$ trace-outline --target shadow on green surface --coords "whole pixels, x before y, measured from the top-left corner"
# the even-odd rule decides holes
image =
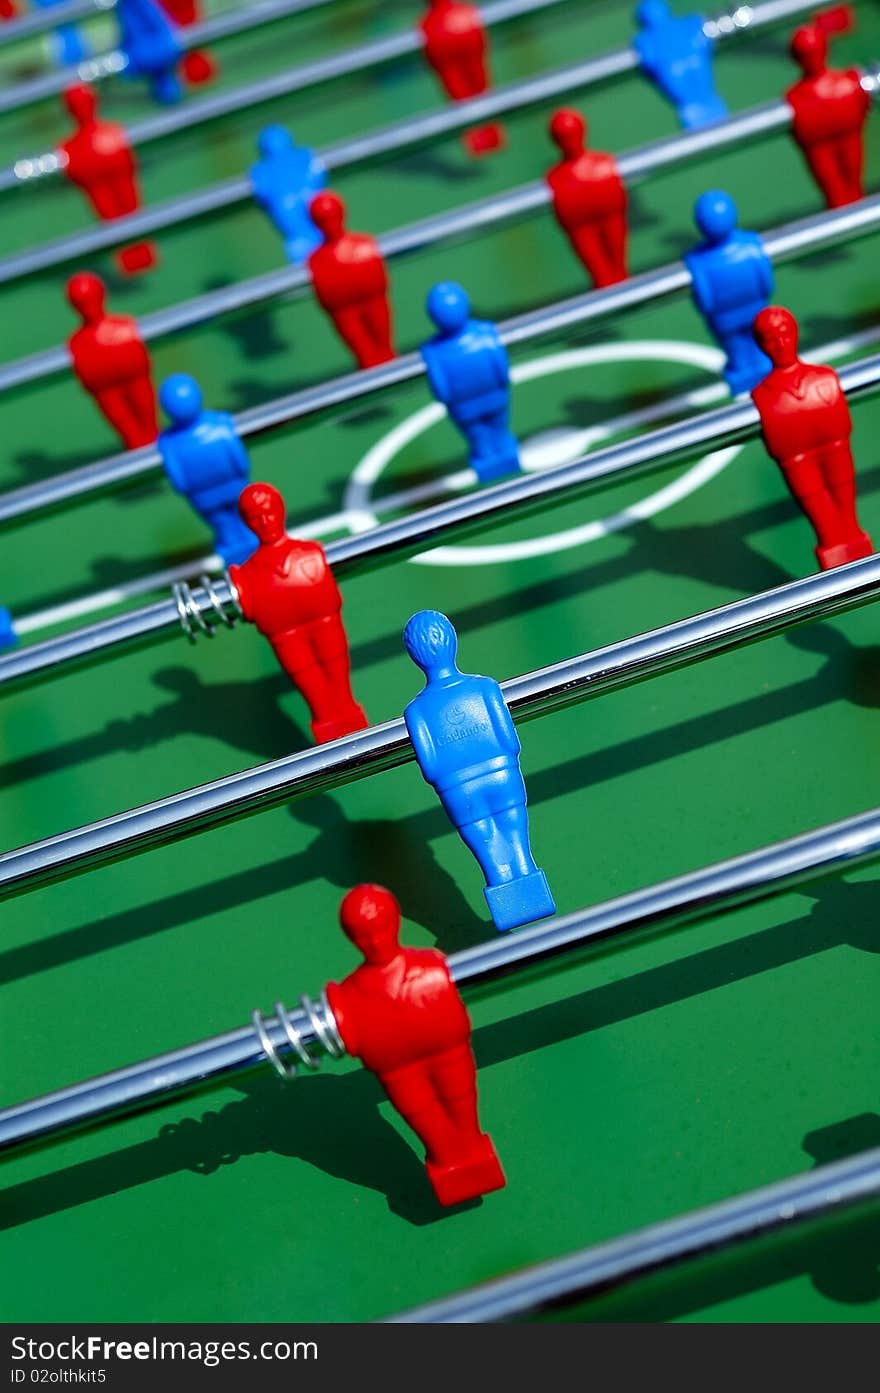
[[[676,1270],[639,1280],[615,1293],[576,1303],[566,1310],[548,1314],[544,1319],[568,1321],[665,1322],[681,1319],[806,1276],[818,1292],[831,1301],[852,1308],[880,1301],[880,1204],[876,1202],[812,1224],[740,1246],[711,1258],[683,1265]],[[880,1146],[880,1115],[866,1113],[806,1134],[803,1149],[821,1165]]]
[[[11,1227],[188,1169],[205,1175],[244,1156],[267,1151],[302,1159],[348,1181],[387,1193],[391,1207],[411,1223],[431,1222],[439,1214],[426,1189],[412,1188],[414,1154],[377,1112],[378,1084],[361,1070],[342,1075],[325,1074],[298,1082],[295,1092],[286,1096],[276,1080],[264,1074],[240,1084],[247,1100],[161,1130],[155,1139],[11,1187],[6,1191],[0,1227]],[[805,917],[722,944],[476,1030],[473,1043],[479,1067],[485,1068],[752,977],[845,944],[874,954],[880,947],[876,930],[878,883],[829,881],[808,890],[816,903]],[[818,1133],[809,1135],[815,1159],[827,1159],[828,1142]]]

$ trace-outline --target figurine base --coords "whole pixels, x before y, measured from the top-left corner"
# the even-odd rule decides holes
[[[363,709],[359,704],[355,704],[346,717],[334,720],[315,721],[311,723],[311,730],[316,743],[321,745],[368,727],[369,721]]]
[[[443,1166],[427,1161],[426,1168],[428,1176],[438,1202],[445,1207],[463,1203],[504,1187],[506,1180],[490,1137],[484,1133],[468,1160],[455,1165]]]
[[[500,456],[496,459],[482,460],[471,460],[471,464],[481,484],[508,477],[521,472],[521,465],[518,456]]]
[[[828,570],[847,563],[870,556],[874,550],[871,540],[865,533],[861,532],[853,536],[849,541],[830,546],[815,548],[815,554],[822,570]]]
[[[507,931],[555,914],[556,909],[544,871],[540,870],[501,885],[484,887],[484,895],[495,927],[500,931]]]
[[[475,156],[486,154],[503,147],[505,142],[502,129],[498,125],[491,124],[470,130],[463,137],[464,144],[470,153]]]
[[[192,50],[184,55],[181,65],[182,72],[188,85],[201,85],[214,79],[217,74],[217,68],[215,63],[208,53],[202,50]]]
[[[116,257],[118,265],[123,272],[130,275],[152,268],[156,263],[157,258],[153,247],[150,243],[142,242],[124,248],[118,252]]]

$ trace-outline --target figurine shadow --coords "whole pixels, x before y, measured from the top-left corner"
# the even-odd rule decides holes
[[[818,1293],[838,1304],[855,1307],[880,1300],[880,1210],[875,1202],[763,1239],[752,1239],[746,1244],[642,1281],[610,1295],[572,1306],[561,1318],[575,1320],[586,1314],[590,1320],[636,1321],[656,1323],[676,1320],[807,1276]],[[819,1164],[831,1163],[880,1146],[880,1116],[868,1112],[808,1133],[803,1139],[803,1150]]]
[[[282,337],[278,328],[278,316],[290,308],[290,301],[286,297],[262,306],[251,306],[235,314],[219,316],[212,326],[218,334],[222,334],[235,345],[245,362],[263,361],[279,355],[288,355],[293,361],[296,351],[296,345],[289,335]],[[230,281],[211,277],[203,283],[203,292],[210,293],[227,288]],[[265,400],[265,386],[258,400]],[[249,400],[246,405],[255,404]],[[236,389],[242,384],[236,384]]]
[[[381,1089],[373,1077],[358,1069],[342,1075],[324,1074],[298,1081],[294,1094],[285,1097],[282,1084],[265,1071],[236,1082],[244,1099],[162,1129],[147,1141],[6,1188],[0,1217],[0,1229],[13,1227],[187,1170],[206,1176],[247,1156],[269,1152],[307,1162],[340,1179],[386,1194],[391,1210],[410,1223],[425,1224],[444,1216],[431,1195],[415,1150],[376,1111]],[[649,969],[476,1030],[473,1044],[479,1067],[488,1067],[729,985],[845,944],[874,953],[880,948],[876,929],[877,884],[828,880],[807,890],[814,905],[805,916]],[[825,1263],[809,1274],[838,1300],[864,1300],[864,1283],[846,1284],[845,1275]],[[817,1159],[842,1140],[813,1132],[807,1140]]]
[[[479,183],[483,176],[478,161],[466,155],[463,147],[460,154],[446,153],[435,147],[427,147],[395,161],[395,172],[406,178],[428,178],[433,182],[459,186]],[[460,138],[456,136],[449,136],[451,140]]]

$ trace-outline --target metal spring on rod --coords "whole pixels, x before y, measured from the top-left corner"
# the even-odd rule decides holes
[[[208,600],[208,605],[204,611],[191,585],[186,582],[176,582],[172,588],[172,596],[176,605],[182,629],[190,642],[194,643],[200,633],[213,638],[216,628],[222,623],[231,629],[243,615],[236,591],[229,575],[226,571],[224,575],[231,597],[225,602],[217,590],[215,580],[204,574],[199,577],[198,582]]]
[[[279,1001],[274,1004],[275,1019],[282,1027],[293,1052],[293,1059],[290,1063],[280,1055],[268,1031],[268,1022],[259,1009],[253,1011],[251,1019],[262,1049],[278,1074],[285,1079],[294,1078],[299,1064],[313,1072],[320,1068],[322,1056],[310,1053],[306,1042],[294,1024],[284,1004]],[[318,1004],[307,995],[302,996],[299,1003],[324,1051],[332,1057],[339,1058],[345,1053],[326,995],[323,991]]]

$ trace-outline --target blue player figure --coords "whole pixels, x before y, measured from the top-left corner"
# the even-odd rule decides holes
[[[324,240],[312,221],[308,209],[312,197],[326,186],[327,176],[321,161],[310,149],[296,144],[288,131],[281,125],[268,125],[261,130],[257,139],[261,159],[251,167],[250,174],[254,198],[270,219],[284,240],[287,259],[294,264],[302,264]]]
[[[544,872],[537,867],[530,850],[525,786],[519,764],[520,742],[498,683],[487,677],[462,674],[456,664],[457,635],[451,621],[438,611],[426,610],[416,614],[407,622],[403,637],[408,654],[426,675],[426,686],[407,706],[403,715],[422,775],[435,789],[448,816],[479,863],[487,883],[483,891],[496,929],[506,931],[556,913]]]
[[[55,61],[62,67],[78,65],[88,56],[88,48],[79,29],[72,24],[62,24],[55,29],[52,36]],[[49,10],[64,2],[64,0],[33,0],[39,8]]]
[[[771,302],[774,285],[773,269],[759,233],[738,229],[737,210],[731,197],[723,191],[713,190],[700,195],[694,207],[695,222],[705,241],[683,258],[691,275],[693,297],[708,326],[727,356],[724,375],[733,395],[750,391],[771,371],[772,363],[755,341],[752,326],[756,315]]]
[[[510,371],[508,358],[494,323],[470,318],[469,298],[463,288],[452,282],[440,282],[431,289],[426,304],[428,314],[438,329],[437,335],[423,344],[420,350],[426,367],[429,384],[435,397],[446,406],[449,416],[468,441],[470,463],[481,482],[487,482],[520,470],[519,445],[509,426],[510,394]]]
[[[156,0],[118,0],[116,11],[120,28],[120,46],[127,56],[128,64],[125,70],[127,76],[142,76],[147,78],[153,98],[164,105],[177,102],[182,96],[182,85],[177,73],[177,67],[182,55],[182,49],[177,38],[176,28]]]
[[[633,42],[644,70],[676,108],[680,123],[687,129],[704,126],[727,116],[727,109],[715,89],[712,68],[712,41],[704,34],[704,18],[696,14],[678,17],[672,14],[667,0],[641,0],[635,15],[639,28]]]
[[[249,481],[250,468],[248,455],[229,414],[205,409],[200,388],[194,379],[186,374],[174,374],[163,382],[159,394],[161,405],[172,424],[158,435],[157,443],[166,473],[175,490],[184,495],[213,531],[217,553],[229,564],[243,564],[257,547],[257,539],[241,518],[238,507],[240,493]]]

